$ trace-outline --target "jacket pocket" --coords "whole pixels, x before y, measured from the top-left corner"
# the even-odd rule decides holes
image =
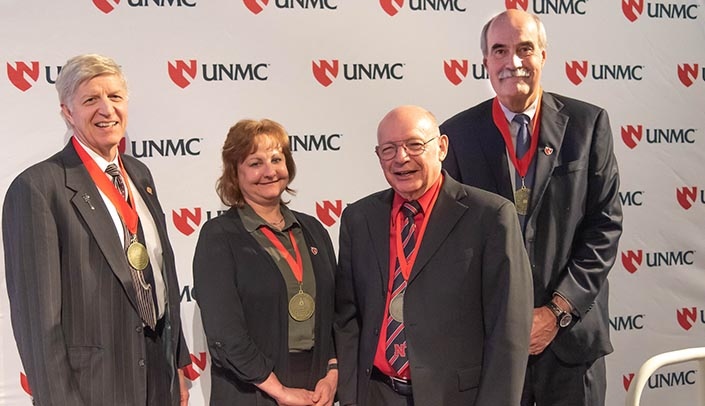
[[[458,370],[458,387],[460,391],[464,391],[478,387],[480,382],[481,370],[481,366],[474,367]]]
[[[587,161],[581,160],[577,160],[575,161],[571,161],[563,164],[554,168],[553,172],[553,176],[559,176],[564,175],[568,173],[579,171],[587,168]]]

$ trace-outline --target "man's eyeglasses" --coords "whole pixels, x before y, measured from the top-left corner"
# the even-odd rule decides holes
[[[427,144],[438,138],[438,135],[424,142],[424,141],[418,139],[414,139],[392,143],[386,143],[375,147],[375,152],[380,159],[385,161],[393,159],[397,154],[398,147],[403,147],[407,155],[412,156],[418,156],[425,152]]]

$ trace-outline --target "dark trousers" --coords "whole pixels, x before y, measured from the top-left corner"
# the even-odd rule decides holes
[[[414,406],[413,396],[404,396],[397,393],[385,383],[375,380],[371,380],[369,383],[369,388],[365,405],[368,406]]]
[[[604,406],[605,402],[606,382],[606,372],[604,356],[591,363],[574,365],[561,362],[549,348],[542,353],[536,356],[530,356],[522,395],[521,406]]]
[[[173,400],[171,397],[171,367],[165,353],[165,346],[163,341],[164,317],[157,324],[154,330],[145,326],[144,331],[146,347],[146,354],[145,365],[147,373],[147,406],[156,406],[173,405]]]

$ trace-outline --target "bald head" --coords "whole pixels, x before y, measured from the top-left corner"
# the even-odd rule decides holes
[[[488,32],[494,23],[506,23],[510,25],[518,27],[527,26],[533,26],[532,29],[535,29],[537,33],[537,41],[540,49],[545,50],[547,45],[547,38],[545,28],[539,17],[535,15],[522,10],[512,9],[507,10],[498,14],[488,21],[483,28],[481,34],[481,50],[484,57],[488,55],[489,50],[488,41]]]
[[[396,108],[387,113],[379,123],[377,133],[378,145],[376,149],[385,177],[390,185],[399,195],[408,200],[415,200],[425,193],[438,179],[441,175],[441,164],[447,153],[448,143],[447,137],[440,134],[436,118],[427,110],[419,106],[405,105]]]

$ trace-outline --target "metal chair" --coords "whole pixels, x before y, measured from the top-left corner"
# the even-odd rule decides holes
[[[625,402],[625,406],[639,406],[641,397],[643,390],[651,375],[658,369],[664,366],[679,363],[691,361],[698,361],[701,378],[705,372],[705,347],[696,347],[662,353],[654,356],[650,358],[643,364],[635,375],[628,390]],[[705,405],[705,382],[701,380],[697,383],[698,389],[698,403],[693,403],[699,405]]]

